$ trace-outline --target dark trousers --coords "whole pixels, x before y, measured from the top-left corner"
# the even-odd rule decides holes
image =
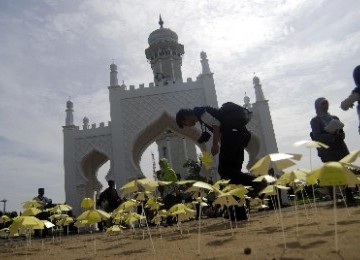
[[[232,181],[237,182],[238,176],[241,172],[244,159],[244,150],[247,145],[249,141],[251,136],[250,132],[246,129],[237,130],[231,129],[225,128],[227,129],[221,129],[221,144],[219,156],[219,160],[218,171],[220,175],[223,179],[229,179]]]

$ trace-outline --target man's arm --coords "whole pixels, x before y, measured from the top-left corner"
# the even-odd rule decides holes
[[[213,156],[217,154],[219,151],[220,132],[220,127],[216,125],[211,126],[213,127],[213,144],[211,150],[211,152]]]

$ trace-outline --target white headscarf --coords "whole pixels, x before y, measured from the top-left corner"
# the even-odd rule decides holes
[[[324,102],[328,102],[327,98],[321,97],[315,100],[315,108],[317,116],[321,118],[322,121],[326,124],[327,124],[334,118],[326,111],[321,111],[321,104]]]

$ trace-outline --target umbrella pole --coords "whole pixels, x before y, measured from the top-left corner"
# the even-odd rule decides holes
[[[318,212],[316,202],[315,189],[313,184],[312,186],[313,200],[315,211],[315,213],[318,217]]]
[[[277,220],[280,221],[278,215],[277,209],[276,202],[273,197],[273,196],[270,195],[270,198],[274,209],[274,213]]]
[[[305,202],[303,191],[303,189],[301,189],[301,193],[303,202],[304,210],[305,210],[306,218],[309,219],[307,211],[307,208]]]
[[[234,235],[233,230],[231,218],[229,207],[230,206],[227,206],[228,216],[229,216],[230,226],[232,234],[232,237]]]
[[[338,245],[337,228],[337,219],[336,204],[335,187],[335,185],[333,185],[333,191],[334,197],[333,195],[334,211],[334,219],[335,235],[335,252],[338,252]]]
[[[350,218],[350,213],[348,208],[347,205],[346,201],[340,186],[338,186],[340,192],[345,205],[348,215]]]
[[[279,209],[279,215],[283,235],[284,245],[285,250],[287,247],[286,242],[286,238],[285,233],[284,226],[282,218],[281,206],[280,199],[280,195],[279,190],[276,186],[277,196],[278,203]]]
[[[200,238],[201,228],[201,204],[202,198],[199,202],[199,217],[198,221],[199,221],[198,238],[198,251],[199,255],[201,253],[200,250],[200,240],[201,236]]]
[[[147,229],[149,236],[152,246],[153,252],[155,252],[155,249],[151,234],[148,224],[146,214],[144,210],[143,203],[142,206],[142,210],[144,214],[145,218],[145,222],[147,227]]]
[[[313,199],[315,210],[316,215],[318,216],[318,212],[316,202],[315,189],[313,183],[312,185]],[[310,153],[310,171],[312,171],[312,148],[309,149]]]

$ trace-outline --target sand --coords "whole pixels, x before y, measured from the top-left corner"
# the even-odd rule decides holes
[[[317,210],[309,206],[287,207],[282,209],[283,226],[278,215],[273,211],[251,212],[249,221],[233,222],[231,228],[230,221],[221,217],[215,218],[203,218],[200,223],[200,236],[199,232],[199,223],[196,219],[182,223],[182,234],[176,225],[158,228],[150,227],[151,240],[146,227],[135,229],[135,233],[128,229],[109,235],[104,232],[88,233],[65,236],[48,237],[44,239],[33,239],[30,244],[24,240],[14,239],[8,240],[0,239],[0,259],[142,259],[328,259],[360,259],[360,206],[346,208],[339,204],[337,208],[337,247],[335,241],[334,211],[332,202],[324,202],[317,205]],[[251,248],[251,254],[244,254],[245,248]]]

